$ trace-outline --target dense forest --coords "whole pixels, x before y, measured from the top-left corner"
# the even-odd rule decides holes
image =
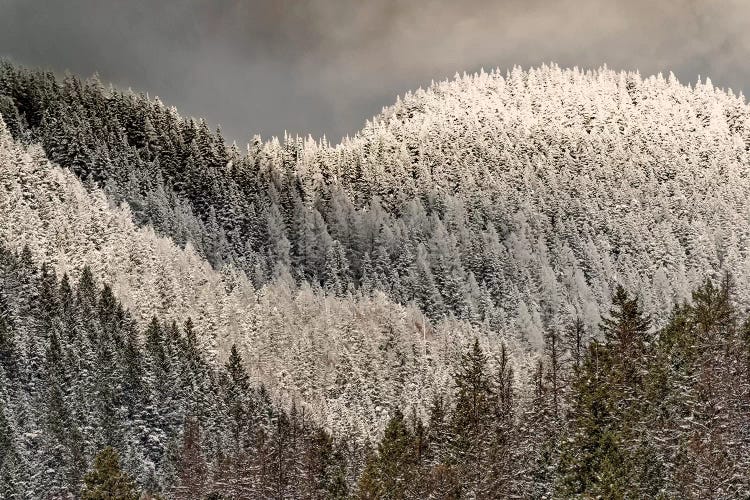
[[[17,255],[2,247],[0,251],[0,312],[0,357],[2,392],[0,403],[0,490],[3,498],[60,498],[79,493],[84,482],[89,489],[106,478],[92,479],[84,474],[96,455],[109,447],[122,455],[122,466],[146,492],[169,494],[179,498],[200,498],[203,492],[220,491],[229,496],[317,498],[343,497],[347,491],[347,459],[352,461],[352,474],[356,474],[357,450],[335,442],[329,434],[293,408],[289,413],[275,407],[263,386],[253,387],[236,347],[222,367],[209,362],[198,346],[190,317],[181,324],[163,322],[154,317],[142,332],[114,296],[109,285],[98,286],[87,268],[75,284],[65,274],[60,280],[47,265],[35,266],[28,248]]]
[[[38,148],[22,148],[0,132],[0,181],[5,189],[0,200],[0,237],[18,253],[26,246],[56,270],[77,280],[85,267],[112,287],[113,292],[143,326],[155,315],[180,324],[188,317],[192,317],[200,346],[221,361],[227,360],[230,345],[236,344],[252,377],[290,405],[295,400],[326,425],[359,435],[363,439],[374,439],[386,421],[388,405],[415,404],[420,412],[425,412],[433,393],[440,392],[464,346],[478,336],[489,351],[498,351],[504,337],[466,322],[448,318],[431,324],[417,308],[392,303],[380,292],[337,297],[311,285],[280,278],[256,290],[245,275],[229,263],[216,272],[190,248],[180,249],[171,240],[156,236],[151,228],[135,228],[128,208],[111,209],[102,190],[87,191],[73,175],[48,162]],[[515,354],[525,356],[520,345],[507,339]]]
[[[610,314],[602,322],[603,339],[593,339],[580,321],[546,335],[544,350],[533,370],[533,397],[526,401],[517,396],[514,365],[504,348],[493,366],[477,341],[461,355],[458,367],[442,395],[434,397],[426,420],[409,408],[392,407],[380,442],[362,444],[343,433],[329,434],[294,406],[288,412],[276,406],[263,386],[253,386],[235,346],[222,367],[209,362],[198,346],[190,317],[181,325],[153,318],[142,332],[105,284],[99,287],[87,268],[73,285],[66,274],[60,280],[47,265],[36,266],[28,248],[18,254],[0,248],[0,379],[0,486],[4,498],[55,498],[82,493],[83,498],[103,498],[94,494],[118,484],[120,498],[137,498],[137,492],[180,498],[388,498],[607,497],[741,498],[750,494],[750,424],[750,321],[737,311],[728,276],[718,285],[709,281],[692,294],[692,300],[676,307],[663,328],[655,329],[637,300],[618,287]]]
[[[264,142],[255,136],[244,150],[226,145],[219,131],[212,132],[203,120],[185,119],[157,99],[105,87],[95,78],[83,81],[71,75],[60,81],[53,74],[16,68],[6,63],[0,67],[0,110],[15,140],[40,143],[49,159],[73,171],[80,179],[103,187],[113,203],[127,202],[138,225],[148,224],[181,245],[188,242],[217,269],[229,262],[245,272],[257,288],[284,273],[340,296],[356,289],[384,291],[395,303],[413,303],[434,320],[450,315],[501,330],[509,321],[538,347],[545,328],[581,316],[590,328],[595,328],[617,280],[633,287],[648,280],[654,292],[644,299],[648,311],[664,313],[702,281],[707,268],[718,278],[720,268],[746,269],[748,178],[745,171],[750,145],[750,113],[742,97],[713,87],[710,81],[683,87],[673,76],[643,79],[636,73],[564,70],[554,66],[465,76],[407,95],[337,147],[296,136]],[[750,287],[738,281],[738,293],[750,298]]]
[[[242,151],[201,120],[184,118],[157,99],[104,86],[95,76],[87,80],[0,64],[0,493],[5,498],[123,497],[196,498],[741,498],[750,495],[750,279],[749,177],[750,111],[743,98],[704,82],[684,87],[673,77],[543,68],[466,75],[405,95],[338,146],[309,138],[253,139]]]

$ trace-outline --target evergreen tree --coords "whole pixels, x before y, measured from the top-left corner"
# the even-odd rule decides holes
[[[585,351],[588,341],[588,337],[583,320],[578,315],[563,332],[563,344],[569,352],[574,373],[579,370]]]
[[[452,415],[452,453],[460,468],[466,489],[480,495],[486,486],[486,471],[489,458],[488,451],[492,437],[491,432],[494,414],[494,398],[491,381],[487,365],[487,357],[480,347],[478,339],[475,339],[470,350],[462,355],[458,372],[453,376],[456,387],[455,406]]]
[[[513,491],[513,483],[516,477],[518,468],[512,457],[519,443],[516,420],[516,403],[514,395],[514,375],[509,355],[504,343],[501,348],[493,384],[495,398],[494,402],[492,438],[489,453],[491,457],[487,491],[491,491],[497,495],[509,496]]]
[[[387,426],[382,439],[378,446],[377,455],[371,456],[360,482],[359,497],[365,499],[385,498],[392,499],[401,499],[408,498],[407,493],[409,487],[416,479],[416,459],[414,447],[414,437],[409,430],[401,411],[396,409]]]
[[[644,389],[643,378],[650,356],[647,351],[651,341],[649,333],[650,321],[643,313],[636,298],[630,298],[622,286],[618,286],[612,300],[614,306],[609,317],[603,320],[601,327],[605,335],[605,345],[594,342],[590,345],[581,369],[575,379],[573,390],[571,439],[562,454],[560,490],[566,494],[585,494],[621,497],[637,480],[636,447],[630,445],[637,422],[641,416],[641,402]]]
[[[619,284],[612,298],[613,307],[610,312],[610,316],[603,319],[600,328],[604,334],[608,346],[612,349],[620,382],[625,390],[638,383],[645,350],[651,339],[649,334],[650,320],[644,313],[637,298],[631,298],[622,286]]]
[[[84,488],[82,492],[82,500],[107,500],[115,498],[125,500],[137,500],[140,495],[137,491],[135,484],[128,474],[121,470],[117,451],[113,448],[107,447],[98,453],[94,461],[93,468],[84,478]]]
[[[610,391],[611,385],[608,380],[609,372],[612,368],[610,355],[606,347],[596,342],[592,342],[587,350],[581,369],[574,382],[571,412],[571,436],[563,451],[560,468],[561,474],[558,485],[559,491],[563,496],[590,494],[597,489],[605,468],[610,468],[617,465],[619,445],[618,437],[612,429],[613,411]]]

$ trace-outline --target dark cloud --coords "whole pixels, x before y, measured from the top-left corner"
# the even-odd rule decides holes
[[[22,63],[86,76],[96,72],[116,85],[151,92],[188,115],[205,116],[213,123],[220,123],[229,137],[244,140],[252,134],[279,135],[286,131],[317,136],[325,134],[334,139],[357,130],[364,121],[407,90],[465,71],[554,61],[564,66],[597,67],[606,62],[611,68],[638,69],[645,74],[673,71],[684,81],[695,81],[698,75],[710,76],[715,84],[739,90],[750,90],[750,3],[745,0],[461,0],[371,0],[364,2],[345,0],[223,0],[126,1],[76,0],[53,2],[26,0],[0,0],[0,54]]]

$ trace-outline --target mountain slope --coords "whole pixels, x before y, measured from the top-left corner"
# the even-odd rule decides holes
[[[17,254],[0,245],[0,493],[3,499],[52,498],[78,498],[84,482],[89,486],[93,478],[83,475],[106,449],[120,456],[123,468],[149,496],[157,494],[186,499],[222,490],[234,495],[256,498],[280,491],[291,497],[326,496],[347,491],[346,476],[355,474],[361,466],[359,443],[335,439],[296,409],[287,414],[274,405],[265,389],[251,385],[238,352],[233,348],[226,364],[217,366],[198,345],[191,321],[164,323],[155,318],[139,329],[107,284],[100,288],[86,267],[75,284],[66,275],[60,280],[48,265],[36,266],[28,247]],[[257,468],[271,456],[274,465]],[[280,447],[293,435],[294,445]],[[250,428],[253,435],[237,437]]]
[[[516,276],[509,278],[524,290],[522,271],[530,248],[531,259],[540,258],[539,266],[550,265],[558,276],[578,266],[599,303],[609,293],[601,275],[627,284],[645,279],[672,282],[665,292],[675,299],[683,298],[699,274],[722,267],[739,271],[745,269],[749,186],[750,110],[742,98],[712,87],[710,81],[692,87],[680,85],[673,76],[642,79],[638,74],[600,70],[586,73],[552,66],[522,71],[518,67],[504,77],[498,72],[466,76],[408,95],[373,120],[359,135],[336,149],[341,158],[363,155],[369,167],[361,176],[371,179],[369,189],[390,189],[400,196],[436,192],[435,196],[458,200],[458,217],[464,217],[470,232],[494,225],[509,253]],[[352,196],[363,190],[355,181],[345,183]],[[649,308],[657,307],[663,298],[644,297]],[[341,169],[323,176],[347,177]],[[747,297],[747,285],[741,283],[742,297]],[[571,251],[573,262],[564,262]]]
[[[415,305],[436,322],[452,315],[541,347],[543,332],[581,317],[594,332],[617,282],[630,288],[647,281],[653,288],[642,297],[648,312],[666,312],[706,276],[747,269],[748,155],[750,114],[743,98],[713,87],[709,82],[690,87],[660,76],[643,79],[633,72],[563,70],[555,66],[463,76],[408,95],[384,111],[354,137],[337,146],[294,137],[249,144],[246,155],[228,146],[202,122],[185,120],[156,100],[105,89],[96,79],[84,82],[71,77],[59,83],[48,74],[19,71],[5,64],[0,87],[6,116],[14,116],[11,128],[18,139],[39,141],[51,159],[104,186],[111,200],[128,202],[138,224],[150,224],[182,245],[188,241],[217,268],[227,262],[246,272],[257,288],[287,272],[299,283],[308,282],[340,297],[351,290],[381,290],[397,303]],[[740,301],[750,297],[747,280],[736,282]]]
[[[748,264],[748,107],[742,98],[701,83],[692,89],[670,79],[601,70],[586,73],[554,67],[467,76],[407,95],[338,147],[297,138],[252,143],[243,156],[200,122],[183,119],[157,101],[102,88],[101,84],[4,67],[0,71],[0,109],[14,138],[0,125],[0,248],[6,276],[43,262],[83,283],[91,281],[84,269],[113,286],[105,305],[118,298],[144,328],[153,315],[180,322],[191,316],[208,363],[223,362],[236,343],[252,380],[269,385],[273,399],[293,414],[310,415],[340,439],[358,443],[379,440],[377,452],[359,454],[349,465],[347,484],[365,498],[404,492],[414,497],[552,496],[745,497],[747,493],[750,326],[742,311],[750,300]],[[0,303],[0,319],[21,320],[25,351],[49,363],[57,350],[51,337],[36,338],[22,327],[44,316],[36,297],[26,297],[8,310]],[[216,476],[201,482],[238,497],[237,488],[257,480],[255,462],[238,471],[243,453],[224,460],[219,442],[209,453]],[[15,449],[34,450],[12,432],[21,399],[0,411],[0,487],[16,461],[4,461],[9,435]],[[182,408],[168,428],[171,440],[192,435]],[[12,366],[7,331],[0,320],[0,357],[4,369]],[[85,440],[89,459],[108,440],[92,432]],[[295,495],[281,472],[275,478],[276,496]],[[143,487],[152,488],[147,466],[130,465]],[[159,471],[157,490],[176,484],[169,469]],[[235,442],[251,436],[265,424],[234,432]],[[154,328],[145,328],[146,346],[154,347]],[[229,369],[244,380],[237,355]],[[70,397],[76,406],[88,400],[85,392]],[[1,284],[13,290],[19,280],[7,279]],[[66,472],[51,467],[51,481]],[[735,278],[709,282],[729,271]],[[203,422],[211,438],[222,435]],[[288,458],[301,460],[296,447]]]
[[[393,304],[381,294],[335,298],[317,290],[281,279],[256,291],[242,273],[226,265],[217,273],[188,247],[182,250],[168,239],[156,236],[149,227],[138,229],[131,221],[128,208],[110,208],[101,190],[86,191],[75,176],[49,162],[39,148],[18,146],[5,131],[0,130],[0,241],[17,252],[27,246],[36,260],[49,263],[60,275],[67,273],[75,280],[86,265],[97,279],[110,283],[113,293],[143,326],[155,315],[180,322],[191,317],[201,346],[219,360],[225,360],[231,345],[236,343],[254,380],[267,384],[274,396],[289,406],[293,401],[309,410],[318,421],[336,430],[348,429],[360,436],[374,437],[384,423],[391,408],[409,404],[422,413],[447,381],[463,347],[478,335],[492,353],[498,351],[502,340],[489,332],[455,320],[430,325],[418,311]],[[514,347],[520,361],[526,358],[521,347]]]

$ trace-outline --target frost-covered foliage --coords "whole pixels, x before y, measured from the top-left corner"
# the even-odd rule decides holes
[[[15,138],[40,142],[52,160],[105,187],[110,199],[127,202],[137,223],[150,225],[182,245],[188,242],[217,269],[227,262],[246,273],[257,288],[285,273],[339,296],[354,290],[381,290],[396,303],[414,304],[434,321],[451,315],[541,345],[542,331],[580,317],[594,329],[616,283],[649,285],[642,298],[647,311],[662,313],[684,298],[706,276],[717,276],[726,268],[741,276],[747,267],[748,161],[750,111],[743,98],[713,87],[709,81],[691,87],[679,84],[674,77],[648,77],[605,69],[589,72],[548,67],[466,75],[407,95],[381,113],[356,136],[333,148],[324,141],[291,137],[263,143],[256,137],[242,154],[200,121],[186,120],[157,100],[104,88],[97,79],[56,81],[52,75],[25,71],[4,64],[0,73],[1,104]],[[742,301],[750,297],[749,283],[738,279],[737,292]]]
[[[635,289],[637,283],[651,283],[643,298],[648,311],[667,311],[673,301],[683,300],[702,277],[726,268],[742,276],[748,268],[747,254],[750,183],[748,172],[750,141],[750,111],[743,97],[714,88],[709,80],[694,87],[680,85],[674,76],[642,78],[637,74],[604,69],[588,72],[545,66],[536,69],[466,75],[405,96],[374,119],[354,139],[346,141],[332,152],[323,149],[310,161],[300,160],[297,170],[305,174],[318,156],[329,159],[319,177],[340,179],[349,196],[364,199],[377,194],[395,211],[414,196],[434,199],[458,250],[464,270],[473,273],[477,283],[488,285],[497,304],[510,318],[530,314],[537,329],[543,327],[545,311],[573,308],[593,326],[616,281]],[[501,262],[503,288],[490,287],[495,281],[482,267]],[[497,231],[501,244],[496,258],[481,242]],[[741,280],[737,293],[744,299],[750,297],[747,281]]]
[[[655,329],[636,298],[619,286],[612,299],[613,306],[602,322],[603,340],[592,340],[578,323],[563,331],[552,331],[547,334],[544,354],[534,371],[532,399],[519,404],[512,383],[516,373],[510,361],[489,368],[487,355],[477,343],[462,354],[460,368],[454,375],[455,392],[451,403],[439,398],[434,401],[427,424],[394,412],[375,453],[369,457],[357,487],[361,498],[743,498],[750,494],[750,420],[750,320],[736,308],[729,278],[718,284],[708,281],[692,293],[691,300],[675,308],[663,329]]]
[[[182,499],[202,498],[210,493],[236,498],[301,497],[343,497],[348,489],[347,479],[361,467],[361,449],[356,441],[337,441],[296,407],[287,412],[273,404],[266,389],[252,385],[237,349],[232,348],[226,363],[217,367],[199,346],[192,321],[165,323],[155,317],[141,329],[106,285],[98,285],[87,267],[73,283],[66,274],[59,280],[51,266],[36,266],[28,247],[16,254],[0,244],[0,496],[6,500],[47,498],[138,499],[137,488],[150,495]]]
[[[215,378],[231,374],[267,386],[275,405],[301,413],[348,443],[349,465],[335,464],[329,497],[342,494],[341,484],[362,497],[430,497],[746,497],[749,493],[750,328],[741,313],[750,301],[750,179],[750,110],[743,98],[704,83],[684,87],[675,79],[609,71],[563,70],[555,66],[462,76],[407,95],[339,146],[292,137],[252,142],[243,155],[200,121],[186,120],[157,100],[104,88],[100,82],[26,71],[0,64],[0,127],[0,241],[7,249],[8,287],[29,284],[13,274],[18,262],[29,268],[43,263],[75,282],[102,280],[136,321],[127,328],[154,338],[153,315],[179,323],[192,316],[198,345]],[[35,322],[45,309],[22,293],[16,306],[0,313],[27,346],[24,354],[3,356],[6,375],[16,357],[26,364],[24,392],[0,409],[0,461],[24,484],[34,483],[8,448],[30,453],[38,439],[53,442],[27,415],[27,396],[40,399],[33,377],[51,375],[38,367],[54,358],[52,336],[35,337],[16,317]],[[209,447],[210,468],[193,446],[199,431],[183,407],[157,426],[192,459],[185,475],[210,469],[212,476],[182,488],[218,486],[230,495],[256,494],[268,451],[258,444],[255,423],[233,434],[236,441],[251,437],[261,463]],[[93,422],[84,425],[82,464],[104,446],[118,446],[140,484],[177,494],[173,460],[152,475],[131,463],[138,448],[103,438]],[[334,454],[330,438],[303,433],[312,449]],[[287,476],[278,474],[271,497],[295,496]],[[74,472],[73,483],[80,484],[81,464],[70,469],[49,467],[47,482]],[[291,466],[299,474],[308,452],[295,448]],[[14,335],[0,335],[0,354],[9,353]],[[279,448],[298,441],[288,435],[276,435]],[[88,392],[67,396],[76,409]],[[367,440],[378,443],[376,450],[358,447]]]
[[[75,176],[47,161],[40,150],[16,145],[7,133],[0,135],[0,241],[17,252],[27,246],[37,260],[50,264],[59,275],[66,273],[76,280],[85,266],[98,278],[110,284],[113,293],[142,325],[155,315],[180,322],[191,316],[201,345],[220,361],[227,358],[229,346],[236,343],[253,380],[264,383],[287,407],[294,403],[304,407],[320,422],[333,429],[348,429],[361,438],[373,438],[394,406],[413,406],[422,414],[434,394],[442,391],[463,346],[479,335],[488,350],[497,352],[503,340],[490,331],[451,318],[432,325],[419,310],[394,304],[381,293],[335,297],[322,290],[281,278],[256,291],[243,273],[227,265],[217,272],[189,248],[181,249],[167,238],[156,236],[150,228],[136,228],[126,207],[111,208],[100,189],[87,192]],[[527,357],[521,344],[510,342],[522,363]]]

